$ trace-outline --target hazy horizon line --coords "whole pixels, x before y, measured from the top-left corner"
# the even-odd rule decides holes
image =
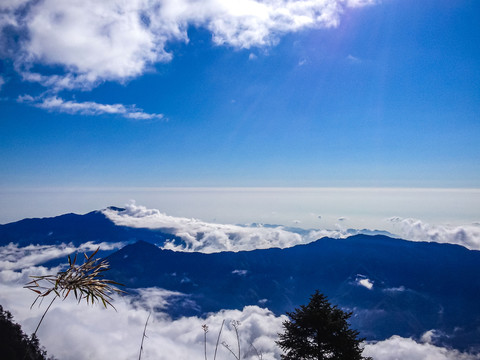
[[[304,191],[327,190],[395,190],[402,191],[406,190],[411,191],[480,191],[480,187],[426,187],[416,186],[412,187],[398,186],[160,186],[156,187],[148,186],[143,187],[141,186],[60,186],[56,187],[48,186],[44,186],[34,187],[28,186],[26,187],[0,187],[0,192],[21,191],[102,191],[108,190],[113,191],[180,191],[246,191]]]

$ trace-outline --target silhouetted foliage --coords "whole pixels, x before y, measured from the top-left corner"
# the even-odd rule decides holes
[[[317,291],[310,298],[310,303],[307,305],[302,305],[293,312],[287,314],[290,319],[284,322],[283,326],[285,330],[284,334],[279,334],[279,339],[277,343],[284,353],[281,357],[284,360],[321,360],[325,359],[334,360],[354,360],[371,359],[362,356],[362,350],[360,343],[364,340],[358,338],[358,331],[350,329],[347,320],[351,317],[352,313],[343,311],[336,306],[332,306],[324,295]]]
[[[46,360],[46,351],[40,348],[39,342],[36,336],[29,337],[24,333],[19,325],[13,322],[13,317],[9,311],[4,310],[0,304],[0,358],[4,360]]]

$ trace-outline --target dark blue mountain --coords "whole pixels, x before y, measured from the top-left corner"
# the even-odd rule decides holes
[[[174,236],[157,230],[117,226],[100,211],[94,211],[83,215],[74,214],[72,213],[50,218],[42,218],[24,219],[16,222],[0,225],[0,246],[5,245],[11,242],[24,246],[31,244],[56,245],[63,243],[71,243],[77,246],[88,241],[99,242],[134,242],[141,240],[162,246],[166,239],[175,239],[176,242],[181,242],[181,239]],[[124,210],[118,208],[113,209]]]
[[[169,309],[171,316],[198,315],[227,308],[241,308],[246,305],[258,305],[267,307],[277,314],[282,314],[308,302],[309,296],[317,289],[326,294],[333,303],[353,311],[352,326],[356,328],[369,340],[384,339],[395,334],[407,337],[420,337],[424,332],[433,329],[444,335],[437,339],[439,344],[465,349],[480,345],[480,279],[477,272],[480,267],[480,253],[455,245],[406,241],[382,236],[357,235],[344,239],[323,238],[313,243],[285,249],[269,249],[244,252],[226,252],[210,254],[176,252],[164,250],[145,242],[139,242],[125,247],[109,257],[111,268],[109,276],[131,288],[138,288],[155,286],[186,294],[188,301],[177,302]],[[373,284],[370,290],[359,283],[363,280],[365,285]]]

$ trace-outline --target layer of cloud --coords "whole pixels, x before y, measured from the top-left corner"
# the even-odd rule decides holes
[[[196,219],[169,216],[156,209],[147,209],[146,207],[131,203],[126,205],[124,211],[109,209],[103,210],[103,213],[117,225],[141,228],[161,229],[182,238],[186,245],[170,243],[165,244],[165,248],[181,251],[195,251],[209,253],[223,251],[238,251],[271,248],[275,247],[284,248],[311,242],[325,236],[336,238],[344,238],[351,235],[346,231],[338,230],[314,230],[301,234],[288,230],[281,226],[274,227],[248,226],[209,223]]]
[[[125,118],[137,120],[163,119],[163,114],[147,113],[133,105],[131,106],[126,106],[122,104],[102,104],[94,102],[78,102],[70,100],[67,101],[56,96],[51,96],[43,98],[35,98],[29,95],[24,95],[18,97],[17,101],[29,104],[33,106],[47,110],[71,114],[94,115],[110,114],[111,115],[119,115]]]
[[[393,217],[388,220],[394,224],[396,233],[403,238],[408,240],[458,244],[474,250],[480,250],[480,226],[474,224],[470,225],[457,226],[439,225],[431,225],[418,219]]]
[[[213,43],[238,48],[262,47],[275,45],[283,34],[307,29],[337,27],[346,9],[375,4],[376,0],[278,0],[273,1],[249,0],[222,1],[214,0],[133,0],[129,1],[115,0],[98,1],[92,0],[78,0],[59,2],[55,0],[31,1],[13,1],[9,0],[0,5],[0,30],[9,28],[8,34],[20,37],[17,51],[11,53],[15,58],[17,70],[23,75],[25,80],[34,81],[59,89],[90,88],[102,81],[109,80],[122,81],[136,77],[146,72],[154,63],[170,61],[174,55],[167,50],[168,43],[179,41],[188,42],[187,30],[191,26],[202,27],[211,32]],[[60,75],[43,74],[33,68],[36,64],[58,66],[64,70]]]

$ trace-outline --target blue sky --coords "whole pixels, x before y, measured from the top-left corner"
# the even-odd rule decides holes
[[[286,0],[273,5],[254,1],[133,1],[126,5],[119,1],[89,2],[43,0],[39,2],[7,1],[0,7],[2,35],[0,42],[0,129],[1,187],[129,186],[142,187],[183,186],[277,186],[448,187],[480,187],[480,3],[476,1],[345,0],[309,2]]]

